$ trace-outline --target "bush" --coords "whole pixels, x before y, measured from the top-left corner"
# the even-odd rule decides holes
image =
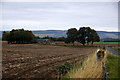
[[[59,75],[59,76],[64,75],[70,70],[71,67],[72,69],[72,64],[71,64],[67,62],[66,62],[62,65],[58,65],[57,68]]]

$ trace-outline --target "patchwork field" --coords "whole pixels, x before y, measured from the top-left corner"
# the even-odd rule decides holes
[[[109,46],[118,47],[119,45],[118,46],[119,42],[95,42],[93,45],[94,46]],[[63,42],[56,42],[58,46],[59,45],[74,45],[72,43],[68,44],[66,44]],[[77,42],[75,42],[75,45],[83,45],[81,43]],[[85,45],[90,46],[92,46],[91,42],[90,44],[89,42],[89,45],[85,44]]]
[[[74,64],[80,61],[84,58],[88,56],[96,51],[96,48],[76,48],[70,47],[54,46],[48,45],[30,44],[9,44],[3,43],[2,48],[2,72],[3,78],[36,78],[57,78],[57,73],[56,66],[60,64],[64,64],[66,61],[71,63]]]

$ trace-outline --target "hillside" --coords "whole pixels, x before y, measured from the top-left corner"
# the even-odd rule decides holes
[[[42,37],[46,36],[57,37],[66,37],[67,35],[66,36],[67,30],[40,30],[38,31],[33,31],[33,35],[34,34],[37,36]],[[114,39],[118,39],[118,35],[120,32],[113,32],[101,31],[97,31],[97,32],[100,37],[100,39],[110,38]]]
[[[56,37],[66,37],[67,35],[66,36],[67,30],[35,30],[37,31],[32,31],[34,35],[35,33],[36,36],[43,37],[47,36]],[[120,34],[120,32],[113,32],[101,31],[97,31],[97,32],[100,37],[100,38],[102,41],[107,40],[111,41],[112,40],[117,40],[119,38],[120,40],[120,35],[118,38],[118,34]],[[0,39],[2,37],[0,34]],[[1,30],[0,33],[1,35]]]

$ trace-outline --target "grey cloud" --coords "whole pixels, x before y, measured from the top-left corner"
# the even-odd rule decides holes
[[[18,2],[20,3],[13,2],[9,3],[2,3],[2,8],[3,26],[5,26],[3,29],[5,30],[15,28],[22,28],[19,26],[23,26],[25,28],[32,29],[67,29],[71,26],[79,28],[78,27],[78,26],[87,25],[91,26],[97,30],[97,29],[102,30],[107,29],[105,28],[110,27],[111,30],[116,30],[118,26],[117,23],[118,23],[117,19],[118,21],[118,4],[114,2],[90,2],[92,3],[83,2],[71,3],[67,2],[59,3],[35,2]],[[100,25],[101,27],[101,28],[99,27]],[[11,27],[8,27],[9,26]],[[28,27],[29,25],[29,28]]]

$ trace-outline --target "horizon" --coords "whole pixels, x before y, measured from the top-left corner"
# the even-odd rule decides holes
[[[62,30],[58,29],[60,30],[54,29],[50,29],[46,30],[28,30],[30,31],[51,31],[49,30],[58,31],[68,31],[66,30]],[[103,30],[105,31],[99,30],[94,30],[96,31],[109,32],[118,32],[119,34],[120,31],[107,31]],[[13,29],[9,30],[1,30],[4,31],[11,31]],[[18,29],[22,29],[27,30],[29,29],[20,28]],[[77,28],[77,30],[78,30],[78,29]]]

